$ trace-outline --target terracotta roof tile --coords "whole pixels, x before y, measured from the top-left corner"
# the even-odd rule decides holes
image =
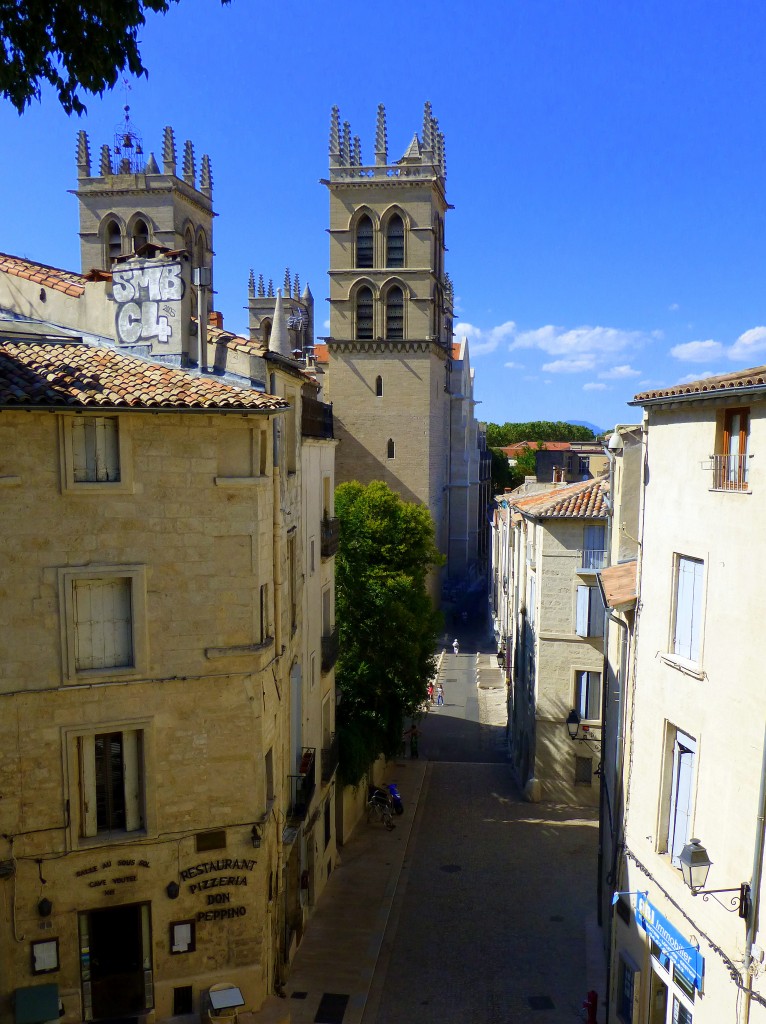
[[[669,388],[643,392],[636,395],[630,405],[639,405],[650,402],[695,395],[706,396],[740,388],[759,387],[766,389],[766,365],[753,368],[741,370],[732,373],[708,377],[700,380],[676,385]]]
[[[16,277],[32,281],[75,297],[79,297],[84,294],[86,278],[82,275],[58,269],[0,252],[0,272],[4,272]]]
[[[105,408],[251,409],[278,410],[288,407],[282,399],[251,389],[236,387],[211,377],[193,376],[179,368],[149,362],[105,346],[92,346],[81,343],[28,343],[4,342],[0,345],[0,407],[15,406]]]
[[[608,482],[604,476],[596,479],[578,483],[532,495],[512,502],[511,507],[530,516],[537,518],[579,518],[583,519],[606,518],[608,511],[607,499],[608,491]]]

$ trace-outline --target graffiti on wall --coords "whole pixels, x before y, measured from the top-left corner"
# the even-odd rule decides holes
[[[175,334],[179,334],[181,329],[181,304],[185,291],[181,262],[153,261],[132,261],[113,269],[112,292],[117,305],[116,320],[117,341],[123,344],[157,341],[164,345],[170,345]]]

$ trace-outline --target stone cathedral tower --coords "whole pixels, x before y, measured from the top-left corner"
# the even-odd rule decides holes
[[[328,339],[328,397],[332,400],[339,446],[336,453],[336,481],[385,481],[407,500],[427,505],[433,514],[440,551],[448,553],[450,460],[450,372],[452,352],[452,287],[444,269],[444,220],[447,209],[444,135],[426,102],[421,137],[415,134],[401,159],[389,161],[384,105],[378,107],[374,162],[363,162],[359,137],[352,135],[348,121],[341,125],[337,106],[332,112],[329,153],[330,234],[330,335]]]
[[[130,121],[127,105],[125,122],[116,128],[112,147],[106,144],[101,147],[97,173],[92,173],[89,139],[84,131],[78,132],[77,153],[78,188],[74,192],[80,203],[80,229],[82,273],[95,269],[109,270],[116,257],[134,252],[148,241],[172,250],[187,250],[193,268],[209,267],[208,306],[212,309],[212,229],[213,225],[212,176],[209,156],[203,154],[198,177],[193,144],[188,140],[184,143],[182,163],[178,168],[175,138],[171,126],[164,129],[161,172],[153,153],[144,154],[141,136]]]

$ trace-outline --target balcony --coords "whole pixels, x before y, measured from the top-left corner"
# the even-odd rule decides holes
[[[331,735],[329,746],[322,748],[321,763],[321,780],[323,784],[328,784],[331,780],[338,766],[339,760],[339,750],[338,739],[335,733]]]
[[[304,395],[302,399],[301,410],[301,432],[303,437],[309,437],[321,439],[334,439],[333,412],[332,405]]]
[[[603,569],[606,565],[606,558],[607,554],[606,550],[598,549],[586,549],[581,552],[581,562],[580,571],[585,572],[595,572]]]
[[[330,634],[321,637],[321,669],[323,673],[329,672],[334,666],[337,660],[339,648],[339,643],[338,630],[336,625]]]
[[[326,559],[332,557],[337,553],[339,544],[339,519],[326,517],[321,521],[321,558]]]
[[[749,490],[748,473],[748,454],[734,455],[721,454],[712,456],[713,482],[713,489],[725,491],[744,491]]]
[[[297,774],[287,776],[290,788],[290,802],[288,812],[288,818],[297,819],[305,819],[316,785],[316,748],[303,748]]]

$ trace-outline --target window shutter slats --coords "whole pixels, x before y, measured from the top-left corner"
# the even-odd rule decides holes
[[[590,598],[589,594],[590,588],[584,585],[578,585],[577,590],[576,619],[576,632],[578,636],[584,637],[588,637],[588,622],[589,616]]]
[[[82,736],[78,738],[81,806],[81,832],[84,837],[95,836],[97,832],[97,805],[95,755],[95,736],[91,734]]]
[[[140,767],[141,759],[140,745],[141,741],[141,733],[136,730],[123,732],[123,766],[125,809],[125,831],[134,831],[142,827]]]

